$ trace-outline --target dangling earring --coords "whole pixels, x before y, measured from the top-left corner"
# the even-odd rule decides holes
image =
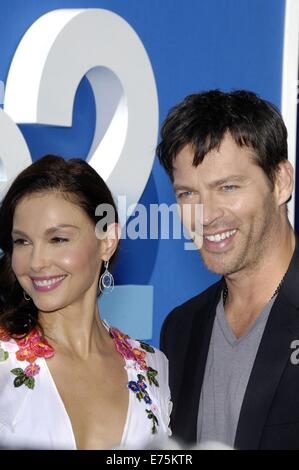
[[[31,297],[27,295],[27,294],[23,289],[23,295],[25,300],[27,301],[31,300]]]
[[[109,293],[113,290],[114,286],[114,280],[113,276],[109,271],[108,269],[109,265],[109,260],[104,262],[105,270],[103,274],[101,276],[99,280],[99,288],[102,293]]]

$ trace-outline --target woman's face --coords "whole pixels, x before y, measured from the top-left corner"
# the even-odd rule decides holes
[[[22,199],[18,204],[14,214],[12,236],[13,241],[12,268],[20,284],[32,299],[38,310],[48,312],[64,308],[82,299],[87,295],[95,296],[100,269],[101,255],[101,242],[96,238],[94,225],[84,211],[77,205],[65,199],[61,194],[48,192],[30,195]]]

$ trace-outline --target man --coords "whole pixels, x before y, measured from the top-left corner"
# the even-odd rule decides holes
[[[223,276],[221,280],[199,295],[173,310],[164,323],[161,334],[161,349],[167,354],[170,364],[170,385],[173,400],[172,427],[174,436],[188,443],[215,441],[241,449],[299,449],[299,368],[297,355],[299,332],[299,249],[287,215],[287,203],[291,196],[293,187],[293,169],[287,158],[287,132],[280,114],[275,107],[252,93],[243,90],[227,93],[216,90],[189,96],[171,110],[162,126],[161,139],[157,152],[161,162],[171,177],[178,202],[182,208],[187,204],[203,204],[202,220],[203,236],[199,245],[199,237],[195,234],[201,256],[208,269]]]

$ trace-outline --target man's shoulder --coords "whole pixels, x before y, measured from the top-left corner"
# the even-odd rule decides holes
[[[178,306],[171,311],[166,318],[163,323],[160,336],[160,345],[162,350],[168,358],[180,351],[180,356],[184,354],[183,351],[185,350],[195,328],[198,333],[204,330],[213,311],[213,306],[217,303],[223,283],[222,279],[211,286],[201,293]]]

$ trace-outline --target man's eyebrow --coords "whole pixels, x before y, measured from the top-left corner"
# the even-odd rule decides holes
[[[70,224],[61,224],[48,228],[45,232],[45,234],[48,234],[53,233],[57,231],[62,228],[74,228],[80,230],[80,228],[74,225]],[[12,230],[12,234],[17,234],[25,236],[27,236],[27,234],[21,230],[20,230],[16,228]]]
[[[190,186],[184,184],[177,183],[176,185],[175,183],[173,187],[174,191],[182,190],[189,191],[195,191],[193,190],[195,189]]]
[[[208,184],[208,186],[213,187],[221,186],[222,185],[232,182],[240,182],[238,183],[244,182],[249,180],[249,178],[245,176],[241,175],[228,175],[230,176],[213,181]]]
[[[209,187],[215,187],[223,185],[228,183],[229,182],[242,182],[247,181],[250,179],[248,177],[241,175],[228,175],[230,176],[213,181],[209,183],[208,184]],[[190,186],[186,184],[177,183],[173,185],[174,192],[175,191],[181,190],[186,191],[194,191],[194,187]]]

